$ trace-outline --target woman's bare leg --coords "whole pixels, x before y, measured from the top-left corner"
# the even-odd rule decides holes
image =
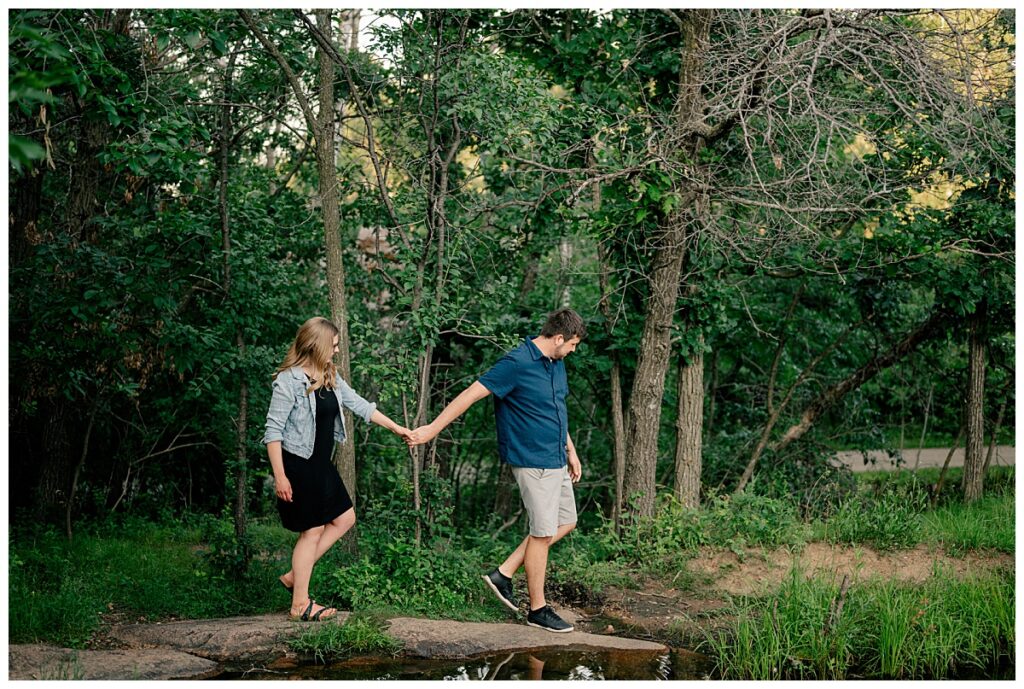
[[[355,523],[355,514],[354,507],[350,509],[322,527],[316,527],[322,530],[317,540],[310,569],[312,572],[312,567]],[[287,586],[295,586],[295,566],[293,557],[293,570],[283,575],[280,579]]]

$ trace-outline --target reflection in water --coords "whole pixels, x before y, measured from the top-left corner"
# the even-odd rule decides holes
[[[707,677],[707,659],[696,654],[676,653],[657,655],[629,652],[546,651],[502,654],[467,660],[428,660],[404,658],[357,658],[327,666],[320,665],[300,667],[288,673],[287,678],[304,679],[385,680],[389,679],[468,680],[630,680],[703,679]],[[251,672],[234,677],[222,674],[219,678],[260,679],[285,678],[278,674]]]
[[[543,669],[545,664],[544,661],[539,659],[533,655],[528,656],[528,664],[529,668],[528,675],[528,679],[533,680],[539,680],[543,678]]]

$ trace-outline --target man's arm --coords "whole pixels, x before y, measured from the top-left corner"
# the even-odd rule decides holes
[[[489,390],[477,380],[451,401],[432,423],[420,427],[409,433],[406,440],[410,447],[428,442],[438,435],[443,429],[460,416],[477,401],[491,394]]]
[[[574,483],[580,481],[582,470],[581,464],[571,437],[567,432],[567,456],[570,479]]]

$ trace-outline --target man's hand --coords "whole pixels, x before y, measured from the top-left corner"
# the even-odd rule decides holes
[[[582,474],[582,469],[580,460],[575,452],[571,452],[568,457],[568,465],[569,475],[572,482],[575,483],[579,482]]]
[[[409,432],[405,438],[407,445],[411,447],[426,443],[433,439],[439,433],[432,424],[428,424],[419,427],[414,430]]]
[[[293,497],[291,484],[287,477],[275,478],[275,493],[277,497],[286,502],[292,502]]]

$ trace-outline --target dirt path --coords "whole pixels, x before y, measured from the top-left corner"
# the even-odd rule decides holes
[[[602,606],[587,611],[592,631],[627,633],[633,637],[659,640],[674,646],[692,646],[701,640],[705,632],[728,622],[726,613],[731,595],[768,595],[777,589],[795,564],[808,576],[831,576],[840,581],[845,574],[854,582],[877,578],[919,583],[929,577],[936,562],[961,577],[1015,566],[1015,556],[1004,553],[970,553],[960,559],[923,545],[904,551],[880,552],[868,547],[839,546],[815,541],[799,551],[785,549],[767,550],[760,548],[747,549],[742,557],[731,551],[705,549],[689,562],[684,573],[697,579],[676,586],[671,582],[648,580],[638,589],[612,588],[606,591]]]
[[[866,546],[845,546],[816,542],[809,544],[800,551],[752,549],[741,560],[734,552],[706,550],[691,562],[691,571],[710,577],[716,590],[733,595],[756,595],[769,593],[777,588],[794,565],[800,567],[807,577],[829,575],[840,581],[844,575],[849,575],[852,582],[880,578],[911,582],[922,581],[930,576],[934,564],[949,568],[958,576],[990,571],[998,567],[1014,567],[1014,556],[1005,553],[983,554],[972,552],[961,558],[949,556],[926,545],[919,545],[908,551],[880,552]]]
[[[887,454],[881,451],[868,451],[867,456],[874,463],[865,463],[864,453],[851,451],[837,453],[834,458],[855,472],[919,468],[942,468],[950,448],[924,448],[920,450],[916,449],[904,449],[901,454],[903,461],[898,468]],[[1015,466],[1015,446],[996,446],[991,463],[994,466]],[[964,448],[956,448],[950,462],[950,467],[962,467],[964,463]]]

